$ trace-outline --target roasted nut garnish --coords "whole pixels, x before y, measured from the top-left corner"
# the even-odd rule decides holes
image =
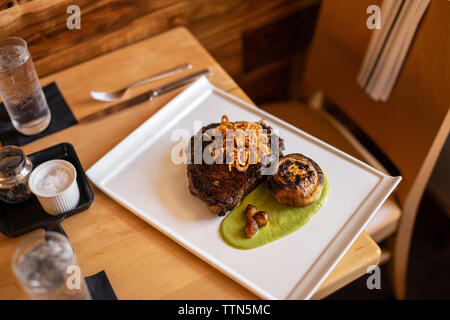
[[[252,237],[256,234],[258,230],[258,226],[257,222],[253,219],[248,219],[248,220],[245,226],[245,233],[247,238],[251,238]]]
[[[247,219],[252,219],[257,212],[257,211],[256,207],[250,204],[249,204],[246,209],[245,212],[245,216],[246,214]]]
[[[269,221],[269,215],[264,211],[258,211],[254,216],[254,218],[257,223],[259,227],[263,227],[267,225]]]
[[[267,213],[264,211],[260,211],[258,212],[256,207],[250,204],[246,207],[245,214],[246,218],[247,216],[247,221],[245,227],[245,233],[248,239],[254,236],[257,232],[259,227],[263,227],[267,225],[269,221],[269,217]]]

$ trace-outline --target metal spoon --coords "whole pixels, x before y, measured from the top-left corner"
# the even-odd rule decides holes
[[[158,80],[177,74],[181,72],[192,68],[192,65],[188,63],[184,63],[164,72],[157,74],[145,79],[135,83],[127,87],[114,92],[109,92],[91,91],[90,93],[92,98],[96,100],[101,101],[108,102],[117,100],[123,97],[129,90],[150,82]]]

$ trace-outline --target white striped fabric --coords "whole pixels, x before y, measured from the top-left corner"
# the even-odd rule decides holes
[[[376,101],[386,102],[389,98],[407,54],[419,24],[431,0],[384,0],[381,10],[381,20],[382,28],[379,30],[373,30],[373,34],[371,39],[357,79],[360,86]]]

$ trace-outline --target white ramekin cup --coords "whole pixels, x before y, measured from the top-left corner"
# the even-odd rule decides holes
[[[43,209],[50,215],[57,215],[74,209],[78,204],[80,199],[80,195],[76,179],[77,175],[75,167],[69,161],[59,160],[51,160],[43,163],[34,169],[30,175],[28,182],[29,187],[31,191],[38,199]],[[64,169],[70,173],[70,185],[63,190],[55,194],[48,194],[40,192],[37,185],[42,178],[50,171],[59,167]]]

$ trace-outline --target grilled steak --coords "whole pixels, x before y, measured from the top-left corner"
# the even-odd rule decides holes
[[[196,141],[202,145],[202,153],[207,146],[211,144],[211,141],[203,141],[202,136],[206,130],[217,127],[220,123],[214,123],[204,127],[195,135],[191,139],[188,148],[191,155],[191,163],[187,167],[187,173],[189,180],[189,186],[191,193],[197,196],[201,199],[206,202],[210,210],[220,216],[223,216],[235,207],[239,205],[242,199],[267,178],[260,173],[263,168],[263,164],[259,163],[249,165],[246,171],[239,171],[234,167],[229,170],[228,164],[219,164],[215,163],[211,164],[194,164],[194,139],[201,139]],[[284,149],[283,139],[279,138],[279,146],[278,150],[273,150],[273,153],[278,152],[273,157],[278,157]],[[261,126],[270,134],[271,128],[262,123]],[[273,137],[269,136],[269,143]]]

